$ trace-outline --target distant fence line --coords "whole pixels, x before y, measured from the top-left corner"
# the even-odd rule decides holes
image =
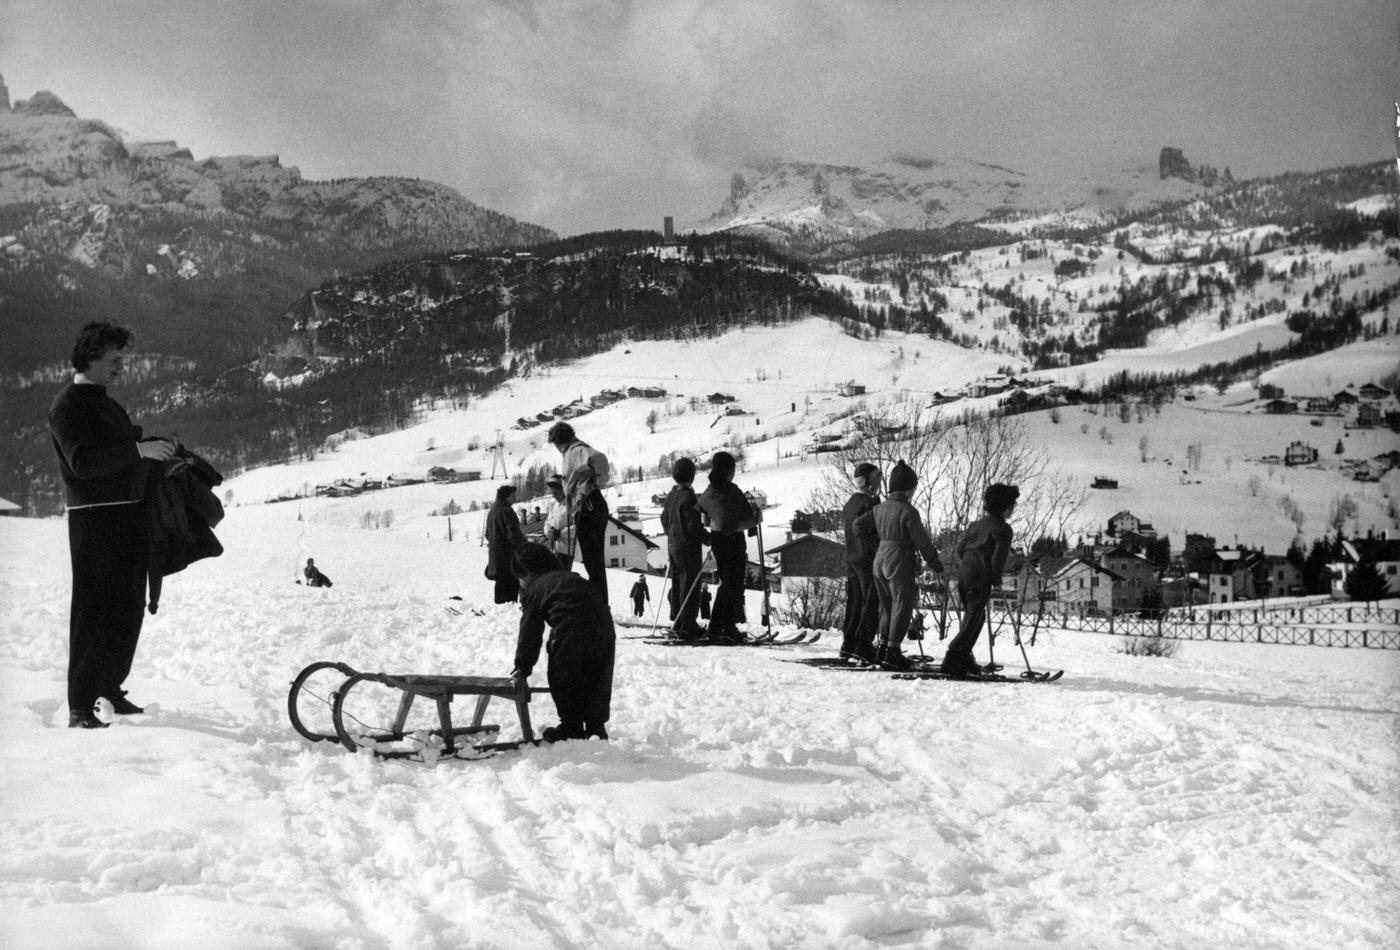
[[[990,604],[988,622],[1002,635],[1010,635],[1018,628],[1024,638],[1046,630],[1182,640],[1400,650],[1400,608],[1357,604],[1316,604],[1273,608],[1263,605],[1253,609],[1236,605],[1227,610],[1206,605],[1157,611],[1130,610],[1084,613],[1078,607],[1047,601],[1039,612],[1035,604],[1014,605],[1003,602]],[[957,632],[958,616],[953,606],[936,598],[928,607],[932,629],[950,635]]]

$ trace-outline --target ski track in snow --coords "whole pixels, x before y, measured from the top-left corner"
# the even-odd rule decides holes
[[[68,586],[63,522],[1,519],[0,755],[4,761],[3,855],[0,859],[0,945],[31,948],[339,948],[1120,947],[1391,947],[1400,929],[1394,902],[1400,862],[1397,747],[1400,658],[1391,653],[1191,643],[1173,660],[1125,657],[1104,637],[1044,633],[1031,656],[1070,671],[1057,685],[912,682],[780,662],[832,653],[832,642],[781,650],[674,650],[620,639],[611,742],[567,743],[470,762],[385,762],[296,736],[285,717],[286,684],[308,662],[335,658],[365,671],[505,674],[512,661],[515,608],[490,606],[480,547],[321,527],[317,545],[338,586],[314,591],[289,583],[300,552],[286,506],[236,507],[218,531],[229,552],[167,580],[160,613],[148,620],[129,687],[150,711],[98,734],[62,729]],[[486,616],[449,615],[441,598],[454,591]],[[536,727],[555,721],[548,697],[534,701]],[[517,730],[508,707],[492,705],[506,739]],[[1021,660],[1004,638],[999,660]]]

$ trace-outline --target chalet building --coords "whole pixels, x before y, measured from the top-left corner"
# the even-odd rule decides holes
[[[1391,395],[1390,391],[1378,385],[1369,382],[1358,389],[1358,398],[1364,401],[1380,401],[1386,399]]]
[[[778,591],[785,594],[792,593],[795,587],[816,577],[829,578],[845,578],[845,545],[827,536],[812,534],[798,534],[790,540],[767,551],[768,555],[777,556],[781,581]]]
[[[1144,522],[1127,510],[1123,510],[1112,516],[1107,522],[1107,533],[1111,536],[1117,537],[1129,533],[1141,534]]]
[[[844,397],[850,397],[862,395],[866,394],[866,385],[858,384],[852,380],[848,380],[838,385],[837,390],[838,395]]]
[[[633,569],[645,571],[649,568],[647,555],[649,551],[658,549],[658,545],[643,535],[640,531],[610,515],[605,536],[604,555],[608,568]]]
[[[1157,591],[1159,586],[1156,569],[1146,558],[1123,547],[1118,547],[1104,554],[1100,562],[1101,566],[1122,579],[1113,586],[1113,606],[1117,608],[1136,608],[1141,606],[1150,593]]]
[[[1400,538],[1383,537],[1356,538],[1342,541],[1342,558],[1328,565],[1332,572],[1333,579],[1332,596],[1339,599],[1346,599],[1345,584],[1351,570],[1364,561],[1374,564],[1387,585],[1386,590],[1388,596],[1400,595]]]
[[[1349,406],[1357,404],[1359,397],[1355,394],[1346,390],[1341,390],[1333,396],[1333,401],[1336,406],[1341,407]]]
[[[1272,399],[1267,401],[1263,404],[1263,408],[1266,413],[1273,414],[1290,414],[1298,412],[1299,407],[1296,401],[1285,399]]]
[[[1064,565],[1053,577],[1053,587],[1056,599],[1062,606],[1075,607],[1086,613],[1108,613],[1114,605],[1114,584],[1121,582],[1122,578],[1098,564],[1083,558],[1074,558]]]
[[[998,394],[1010,388],[1011,384],[1008,378],[1002,375],[990,375],[976,381],[969,385],[968,390],[969,394],[974,397],[981,397]]]
[[[1167,609],[1200,605],[1208,603],[1208,593],[1204,583],[1198,578],[1190,576],[1163,577],[1159,588],[1163,607]]]
[[[1359,427],[1378,427],[1383,425],[1385,416],[1381,407],[1372,402],[1359,402],[1356,407],[1355,424]]]
[[[1269,383],[1261,383],[1258,388],[1258,398],[1261,400],[1270,400],[1283,398],[1285,394],[1283,387]]]
[[[1045,556],[1033,558],[1015,552],[1006,563],[1000,585],[1006,598],[1014,603],[1032,603],[1040,599],[1054,599],[1055,594],[1053,579],[1055,574],[1074,558],[1059,556]]]
[[[1301,569],[1282,555],[1265,555],[1258,560],[1254,568],[1256,592],[1260,598],[1291,596],[1306,593]]]
[[[1256,598],[1254,566],[1262,556],[1259,552],[1244,548],[1226,548],[1216,549],[1209,571],[1201,578],[1206,582],[1209,604],[1230,603]]]
[[[1301,441],[1294,441],[1287,447],[1284,457],[1284,464],[1288,466],[1307,465],[1318,461],[1319,453],[1317,449]]]
[[[1333,413],[1337,411],[1337,403],[1332,397],[1309,397],[1305,403],[1305,408],[1308,413]]]

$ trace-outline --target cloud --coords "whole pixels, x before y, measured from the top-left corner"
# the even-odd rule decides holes
[[[1400,6],[1368,0],[1232,0],[1144,3],[1115,0],[669,0],[651,3],[620,0],[332,0],[213,2],[14,0],[0,44],[0,65],[14,97],[50,87],[84,115],[103,118],[142,137],[176,138],[202,154],[277,153],[312,177],[397,173],[444,181],[484,205],[565,231],[656,225],[663,213],[691,220],[717,208],[735,168],[763,154],[841,163],[877,160],[897,152],[983,160],[1017,168],[1071,171],[1152,163],[1161,145],[1181,146],[1193,160],[1232,166],[1237,175],[1377,160],[1390,152],[1390,102],[1400,93]]]

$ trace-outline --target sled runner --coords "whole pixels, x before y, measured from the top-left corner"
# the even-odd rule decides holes
[[[335,741],[354,752],[367,748],[380,758],[409,758],[427,761],[445,757],[475,758],[536,741],[529,714],[530,694],[548,692],[547,688],[516,689],[510,678],[416,674],[363,673],[339,662],[319,661],[304,668],[291,683],[288,698],[288,714],[294,729],[310,742]],[[487,705],[494,696],[514,702],[522,739],[518,742],[495,742],[501,726],[484,722]],[[463,726],[453,725],[450,704],[458,696],[476,697],[471,724]],[[432,702],[436,709],[436,729],[430,720],[409,725],[413,704],[419,698]],[[468,738],[465,748],[457,740]]]

